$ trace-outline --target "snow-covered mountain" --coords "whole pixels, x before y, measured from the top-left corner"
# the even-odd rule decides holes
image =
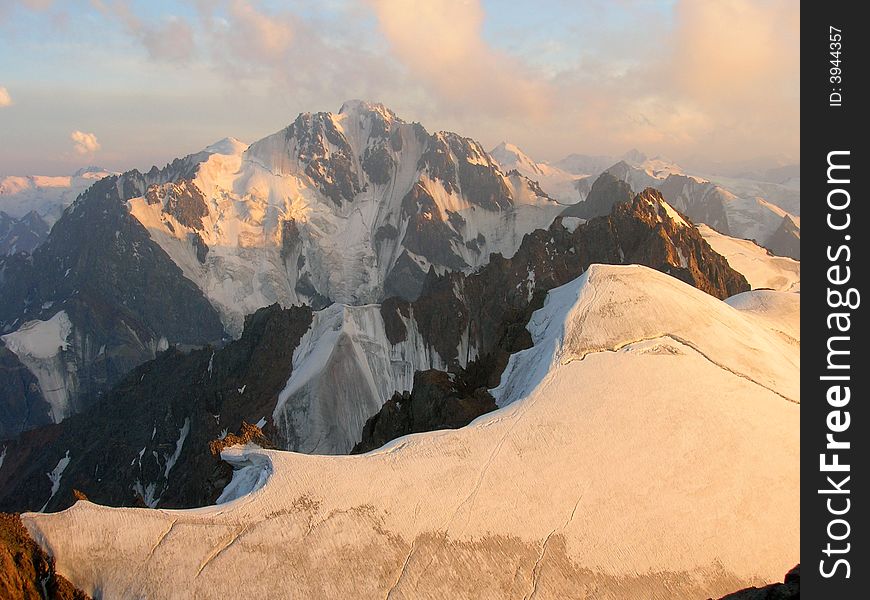
[[[718,175],[690,174],[674,162],[661,157],[650,158],[635,149],[620,156],[573,154],[551,165],[534,161],[515,146],[503,143],[491,152],[503,166],[513,168],[533,179],[537,178],[543,191],[565,203],[585,202],[597,177],[606,171],[630,185],[635,194],[650,186],[661,190],[667,202],[697,223],[704,223],[724,234],[755,241],[780,255],[800,259],[799,242],[800,188],[799,165],[790,165],[757,173]],[[577,214],[602,213],[577,207]]]
[[[350,100],[338,113],[302,113],[290,126],[251,145],[228,138],[161,168],[109,177],[82,193],[63,215],[31,259],[8,257],[0,266],[0,326],[18,360],[36,376],[55,421],[79,410],[78,397],[100,394],[134,366],[171,344],[201,344],[241,335],[245,317],[263,306],[308,304],[318,310],[334,302],[354,306],[380,301],[389,296],[416,299],[429,272],[471,271],[485,264],[492,253],[513,255],[526,233],[549,225],[561,207],[523,174],[503,172],[476,141],[448,132],[428,133],[420,124],[404,122],[382,105]],[[22,338],[43,328],[63,310],[70,324],[70,343],[34,355]],[[72,194],[81,181],[91,181],[105,174],[89,170],[55,183]],[[46,183],[7,196],[32,203]],[[175,319],[193,310],[200,325]],[[165,289],[154,289],[154,278],[167,280]],[[7,178],[6,189],[19,180]],[[151,273],[149,282],[137,270]]]
[[[131,214],[146,226],[151,236],[218,309],[229,332],[238,336],[243,316],[274,301],[286,305],[303,302],[319,308],[333,301],[354,305],[376,302],[391,294],[415,299],[430,268],[437,270],[473,270],[486,262],[491,252],[513,255],[526,232],[548,225],[560,208],[524,175],[504,173],[477,142],[450,132],[428,133],[420,124],[406,122],[382,105],[350,100],[336,113],[301,114],[290,126],[251,145],[215,151],[198,166],[191,178],[150,185],[128,199]]]
[[[134,596],[219,598],[232,588],[256,595],[298,597],[516,597],[561,598],[585,589],[602,598],[686,599],[717,597],[741,587],[777,580],[794,564],[799,543],[799,295],[769,291],[747,292],[724,302],[664,274],[639,266],[593,266],[581,277],[549,292],[545,305],[531,316],[527,330],[534,345],[512,357],[494,394],[502,408],[461,429],[408,436],[360,457],[326,457],[240,447],[223,451],[236,470],[232,494],[219,506],[188,511],[104,508],[84,501],[61,513],[22,515],[34,539],[54,553],[59,572],[84,591],[107,599]],[[59,464],[54,476],[62,481],[65,467]]]
[[[501,167],[504,172],[515,171],[538,183],[549,196],[564,204],[572,204],[585,199],[585,195],[588,191],[588,175],[579,175],[549,164],[535,161],[528,156],[516,145],[506,142],[502,142],[490,151],[490,155]]]
[[[86,167],[69,176],[41,176],[37,175],[19,176],[7,176],[0,178],[0,210],[15,218],[20,218],[33,210],[50,225],[57,221],[64,209],[72,203],[80,193],[102,178],[114,173],[101,167]]]
[[[26,433],[7,445],[9,470],[0,469],[0,510],[61,509],[73,502],[73,488],[111,505],[192,506],[213,502],[224,485],[222,471],[208,451],[209,443],[255,422],[276,447],[306,452],[343,453],[377,447],[404,433],[459,426],[496,407],[486,388],[494,387],[511,354],[529,346],[523,329],[548,290],[574,279],[594,263],[646,264],[722,299],[751,288],[655,190],[649,190],[613,207],[612,213],[579,224],[560,217],[548,228],[531,232],[511,258],[497,256],[476,272],[431,273],[419,298],[412,302],[393,296],[379,305],[350,306],[338,303],[314,312],[308,307],[266,307],[247,317],[241,338],[223,347],[207,347],[185,354],[171,348],[134,370],[106,393],[99,407],[55,425],[48,444],[42,432]],[[62,391],[53,376],[81,344],[74,318],[56,317],[4,337],[38,376]],[[45,477],[68,453],[75,458],[56,487]],[[145,427],[128,427],[128,422],[147,423]],[[101,450],[110,445],[115,449],[110,456]],[[63,406],[54,395],[51,406]]]
[[[793,258],[799,258],[799,244],[780,245],[776,241],[779,236],[777,232],[787,218],[794,224],[799,222],[799,205],[799,189],[787,189],[783,186],[735,180],[727,180],[727,187],[698,176],[682,174],[677,166],[663,164],[654,169],[648,165],[633,165],[623,160],[607,169],[609,173],[626,182],[636,191],[649,187],[659,189],[668,202],[696,223],[704,223],[725,234],[744,239],[753,240],[766,247],[777,246],[779,251]],[[790,213],[779,205],[787,206],[798,212]],[[755,192],[767,193],[768,200]],[[799,224],[795,236],[799,239]]]

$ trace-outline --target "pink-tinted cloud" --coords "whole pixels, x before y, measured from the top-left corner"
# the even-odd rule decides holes
[[[11,96],[6,88],[0,85],[0,108],[11,106],[13,103]]]
[[[408,76],[422,85],[434,97],[442,101],[452,111],[468,109],[469,103],[478,110],[484,106],[488,112],[503,115],[522,113],[528,116],[541,113],[549,107],[552,88],[547,82],[521,61],[487,44],[481,35],[485,13],[477,0],[444,0],[440,2],[407,2],[403,0],[369,0],[384,35],[397,59],[407,67]]]
[[[77,154],[82,155],[92,154],[100,149],[100,145],[95,134],[91,133],[86,133],[75,129],[70,135],[70,139],[74,142],[74,149]]]

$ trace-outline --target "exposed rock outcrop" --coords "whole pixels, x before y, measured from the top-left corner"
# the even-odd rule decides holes
[[[32,253],[35,248],[47,238],[50,228],[48,224],[37,212],[31,211],[18,219],[0,210],[0,256],[17,253]]]
[[[495,400],[483,386],[469,391],[463,379],[442,371],[428,370],[415,373],[413,392],[397,393],[385,403],[380,412],[367,422],[362,434],[362,441],[353,448],[352,454],[363,453],[379,447],[391,440],[408,434],[443,429],[454,429],[466,425],[476,417],[496,409]]]
[[[634,195],[629,184],[605,171],[593,183],[584,201],[569,206],[560,215],[564,217],[576,217],[587,219],[610,214],[614,206],[619,203],[630,201]]]
[[[31,538],[17,514],[0,513],[0,597],[11,600],[42,600],[48,598],[55,600],[89,600],[89,597],[56,572],[54,559],[46,554]]]
[[[722,597],[720,600],[798,600],[800,597],[800,565],[798,564],[786,574],[783,583],[775,583],[759,588],[755,587],[744,589]]]

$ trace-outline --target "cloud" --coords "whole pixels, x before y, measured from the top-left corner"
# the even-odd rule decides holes
[[[186,19],[172,15],[164,17],[160,23],[151,23],[144,20],[135,13],[129,0],[91,0],[91,5],[105,15],[119,19],[124,25],[128,33],[144,47],[148,53],[149,57],[155,60],[184,62],[192,58],[195,52],[194,30],[191,25]]]
[[[476,106],[485,106],[489,111],[501,114],[538,114],[547,109],[552,90],[546,81],[521,61],[487,44],[482,37],[484,12],[479,0],[448,0],[419,3],[402,0],[369,0],[381,29],[396,58],[407,67],[409,76],[423,85],[433,97],[439,99],[453,110],[462,109],[470,101]]]
[[[94,153],[100,149],[100,145],[94,133],[87,133],[76,130],[71,133],[70,137],[74,144],[74,149],[77,154],[84,155]]]
[[[428,129],[452,129],[492,146],[502,140],[514,141],[538,160],[556,160],[571,152],[617,155],[632,147],[687,163],[693,158],[724,161],[767,155],[799,156],[799,9],[793,0],[672,0],[668,2],[587,0],[581,3],[545,0],[533,8],[517,2],[508,9],[483,0],[444,0],[416,3],[399,0],[332,0],[315,4],[297,0],[193,0],[193,8],[173,16],[134,0],[89,0],[107,26],[118,31],[91,41],[89,52],[101,52],[122,33],[136,50],[119,53],[117,66],[97,75],[107,88],[127,81],[131,94],[155,93],[161,100],[138,112],[154,145],[171,156],[191,149],[180,144],[177,150],[152,140],[182,138],[169,125],[184,100],[203,107],[189,114],[184,123],[219,137],[233,132],[254,139],[291,121],[299,111],[336,110],[343,100],[356,97],[385,103],[405,119],[421,121]],[[31,4],[50,7],[45,19],[63,3],[31,0]],[[78,115],[60,126],[62,133],[81,121]],[[24,4],[0,0],[0,6],[15,6],[13,18]],[[126,126],[100,133],[102,137],[134,129]],[[109,107],[112,94],[94,97]]]
[[[8,91],[4,86],[0,86],[0,108],[11,106],[13,103],[12,99]]]

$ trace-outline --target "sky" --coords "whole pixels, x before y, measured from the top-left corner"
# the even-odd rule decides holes
[[[632,148],[687,164],[708,165],[765,157],[797,162],[799,155],[799,3],[793,0],[439,0],[0,0],[0,174],[69,174],[86,164],[117,170],[161,165],[230,135],[251,143],[290,124],[299,112],[337,111],[345,99],[358,98],[384,103],[406,121],[419,121],[430,131],[451,130],[476,139],[488,147],[509,140],[537,160],[555,161],[571,153],[618,155]]]

